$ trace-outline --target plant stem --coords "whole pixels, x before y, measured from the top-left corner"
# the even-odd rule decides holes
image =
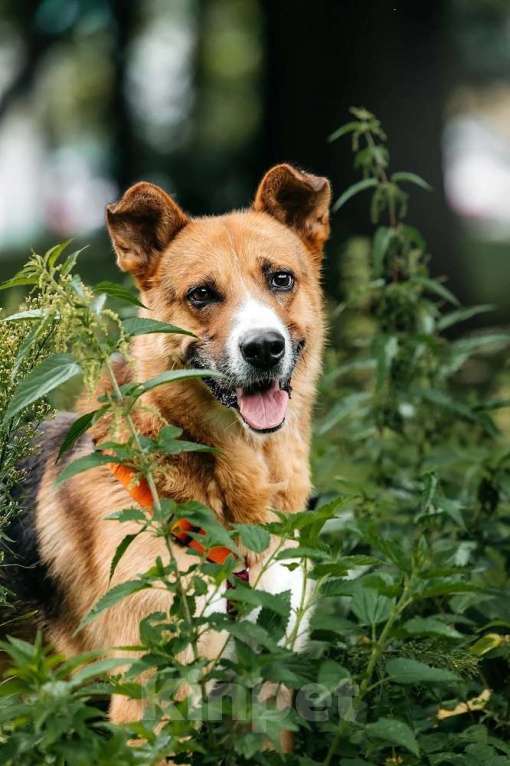
[[[406,579],[401,597],[397,603],[384,626],[378,639],[373,646],[368,664],[360,684],[359,691],[354,701],[359,706],[366,695],[371,689],[370,683],[377,663],[386,646],[387,641],[394,624],[400,615],[407,607],[411,601],[409,594],[409,581]],[[342,727],[342,722],[340,722],[339,729],[332,741],[323,764],[325,766],[330,766],[343,734]]]

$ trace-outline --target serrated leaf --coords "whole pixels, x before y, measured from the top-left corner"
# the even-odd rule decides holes
[[[393,183],[407,182],[412,183],[417,186],[427,191],[432,191],[432,187],[425,180],[415,173],[403,171],[399,171],[392,174],[391,179]]]
[[[285,593],[275,594],[253,588],[238,585],[228,591],[228,600],[235,601],[253,607],[262,607],[275,612],[283,617],[288,616],[289,604],[288,598]]]
[[[446,638],[457,639],[462,638],[462,634],[449,625],[438,619],[430,617],[424,618],[418,616],[407,621],[402,628],[410,635],[423,635],[427,636],[432,635],[442,636]]]
[[[410,727],[405,723],[396,719],[384,718],[380,718],[377,722],[367,724],[365,727],[366,732],[369,736],[374,737],[398,746],[402,746],[418,757],[420,753],[418,744],[414,734]]]
[[[102,452],[98,451],[77,459],[67,465],[60,473],[55,481],[56,485],[61,484],[75,475],[99,466],[111,463],[118,463],[119,461],[118,457],[111,455],[107,455]]]
[[[45,396],[67,381],[81,373],[81,369],[78,363],[68,354],[54,354],[45,360],[28,374],[20,383],[15,390],[4,417],[4,422],[10,419],[27,407]]]
[[[257,618],[257,625],[263,627],[269,636],[277,643],[284,637],[287,630],[291,611],[291,595],[289,590],[278,594],[286,604],[286,610],[285,614],[281,614],[270,608],[264,607],[261,610]]]
[[[96,293],[104,293],[109,296],[124,302],[144,308],[147,308],[139,300],[130,289],[116,283],[108,281],[102,281],[93,286],[93,291]]]
[[[335,689],[339,683],[351,677],[348,669],[339,663],[333,660],[327,659],[322,662],[319,669],[318,678],[318,683],[323,685],[330,689]]]
[[[172,324],[153,319],[141,317],[127,317],[122,323],[124,329],[128,335],[133,336],[157,333],[162,333],[181,334],[193,337],[196,337],[194,333]]]
[[[124,395],[131,396],[136,399],[143,394],[161,385],[171,384],[170,383],[192,379],[215,377],[222,379],[223,375],[217,371],[205,369],[181,369],[179,370],[168,370],[142,383],[129,383],[122,386],[121,388]]]
[[[413,659],[403,658],[396,658],[389,661],[386,665],[386,671],[391,680],[396,683],[407,685],[425,683],[454,683],[460,680],[458,675],[446,669],[434,667]]]
[[[282,561],[293,560],[301,558],[307,558],[314,561],[326,561],[330,560],[330,553],[320,548],[316,548],[305,546],[298,546],[294,547],[289,547],[282,550],[276,555],[275,560]]]
[[[157,449],[168,455],[174,455],[186,452],[215,452],[215,448],[205,445],[199,443],[186,441],[179,438],[183,430],[170,426],[166,426],[158,433],[157,444]]]
[[[221,545],[231,550],[234,554],[238,553],[237,548],[228,531],[218,520],[211,510],[197,501],[188,501],[178,505],[175,510],[175,518],[186,518],[193,526],[205,530],[207,536],[190,532],[190,536],[198,540],[205,545]]]
[[[362,625],[376,625],[388,619],[394,604],[394,600],[383,595],[374,589],[357,585],[351,603],[351,608],[354,613]]]
[[[68,430],[58,452],[57,462],[65,452],[68,451],[77,440],[81,436],[85,433],[95,420],[98,414],[105,411],[106,408],[101,408],[85,414],[76,419]]]
[[[74,673],[69,683],[70,687],[73,688],[79,686],[90,679],[110,673],[112,670],[126,666],[126,658],[118,658],[108,658],[99,660],[96,662],[88,664],[80,670]]]
[[[243,545],[250,550],[256,553],[260,553],[267,549],[270,542],[270,535],[268,531],[259,525],[251,524],[237,524],[235,528]]]
[[[125,536],[117,547],[111,562],[109,576],[109,582],[111,582],[112,578],[117,567],[124,554],[127,550],[133,541],[135,540],[139,533],[130,533]]]
[[[94,620],[99,614],[115,605],[128,596],[140,591],[151,587],[150,584],[140,580],[132,580],[118,584],[105,593],[96,603],[93,607],[83,619],[78,627],[78,631]]]
[[[332,208],[332,212],[337,212],[348,201],[357,194],[363,191],[377,186],[377,181],[373,178],[366,178],[352,185],[347,189],[343,193],[335,202]]]
[[[118,521],[122,523],[127,522],[146,522],[146,517],[143,511],[138,508],[127,508],[113,513],[105,517],[106,520],[113,520]]]

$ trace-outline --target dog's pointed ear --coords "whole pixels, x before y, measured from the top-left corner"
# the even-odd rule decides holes
[[[297,169],[287,164],[279,164],[270,169],[263,178],[258,188],[253,206],[255,210],[268,213],[278,220],[296,231],[315,258],[320,258],[324,244],[329,236],[329,208],[331,200],[331,188],[328,179],[316,176]]]
[[[156,269],[162,253],[173,238],[188,222],[187,216],[168,194],[159,187],[147,182],[139,182],[128,189],[120,200],[107,206],[106,211],[107,225],[120,269],[131,273],[142,287],[147,286]]]

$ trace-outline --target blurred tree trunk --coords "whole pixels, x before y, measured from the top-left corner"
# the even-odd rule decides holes
[[[263,168],[286,159],[318,173],[330,174],[336,195],[358,178],[352,168],[349,139],[328,145],[326,135],[347,120],[350,105],[364,106],[380,118],[389,138],[392,170],[412,170],[427,179],[434,188],[433,194],[413,189],[408,219],[425,234],[432,256],[434,273],[447,273],[453,290],[463,293],[453,216],[448,209],[443,188],[441,145],[444,99],[450,71],[448,31],[447,0],[437,0],[433,3],[404,3],[397,0],[361,4],[356,0],[328,0],[311,4],[308,0],[295,0],[292,4],[270,0],[260,0],[265,15],[266,67]],[[334,218],[334,229],[338,238],[370,231],[367,195],[363,194],[350,201]],[[328,276],[328,286],[334,293],[335,269]]]

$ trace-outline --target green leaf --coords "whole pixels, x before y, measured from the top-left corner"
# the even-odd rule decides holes
[[[109,576],[109,582],[111,582],[114,572],[122,557],[129,547],[134,540],[135,540],[139,533],[130,533],[125,536],[117,547],[111,562]]]
[[[399,720],[387,718],[380,718],[377,722],[368,724],[365,727],[366,732],[372,737],[377,737],[377,738],[395,745],[402,746],[418,757],[420,753],[417,741],[413,732],[407,724]]]
[[[126,666],[126,658],[116,657],[118,658],[106,658],[93,663],[90,663],[80,670],[74,673],[70,681],[70,687],[74,688],[95,677],[102,676],[111,672],[112,670]]]
[[[373,240],[372,257],[373,261],[374,273],[376,277],[380,276],[383,273],[384,259],[394,235],[394,231],[389,227],[380,226],[378,227]]]
[[[138,508],[127,508],[113,513],[105,517],[108,520],[113,520],[121,522],[146,522],[146,517],[143,511]]]
[[[13,287],[33,285],[37,284],[37,277],[33,276],[26,276],[21,272],[16,275],[10,279],[0,284],[0,290],[8,289]]]
[[[458,340],[451,344],[451,349],[456,353],[470,354],[482,351],[488,346],[493,346],[495,351],[497,347],[503,348],[510,343],[510,333],[488,333]]]
[[[61,484],[72,477],[78,474],[96,467],[110,463],[118,463],[119,459],[114,455],[107,455],[102,452],[97,451],[77,459],[67,465],[58,476],[56,480],[57,485]]]
[[[235,544],[226,528],[221,524],[211,510],[197,501],[188,501],[178,505],[175,511],[175,518],[185,518],[192,523],[192,525],[205,530],[207,534],[207,538],[200,534],[190,533],[190,537],[194,537],[207,546],[212,545],[220,545],[230,549],[233,553],[237,554],[238,552]]]
[[[449,327],[478,315],[485,313],[494,311],[496,306],[489,304],[459,309],[446,314],[438,320],[437,325],[438,330],[443,331]]]
[[[318,675],[318,683],[323,685],[330,689],[335,689],[339,683],[350,678],[350,673],[343,665],[333,660],[327,659],[321,663]]]
[[[40,399],[67,381],[81,373],[81,369],[77,362],[68,354],[54,354],[45,360],[28,374],[20,383],[15,390],[4,417],[4,422],[12,418],[22,410]]]
[[[65,452],[69,450],[79,437],[83,435],[97,418],[96,417],[98,414],[104,412],[107,408],[101,408],[85,414],[75,420],[67,432],[58,452],[57,462]]]
[[[352,416],[360,417],[360,411],[372,400],[372,395],[368,392],[359,392],[350,394],[340,399],[334,405],[329,413],[317,429],[317,433],[321,436],[326,433],[339,423],[345,419]]]
[[[503,645],[508,644],[508,636],[503,634],[490,633],[483,636],[474,643],[470,648],[470,652],[476,656],[483,656],[489,652],[502,646]]]
[[[23,361],[25,359],[29,352],[39,339],[41,339],[41,345],[45,342],[46,338],[42,338],[46,330],[51,333],[51,329],[50,326],[54,319],[54,315],[50,313],[47,313],[40,322],[34,324],[20,345],[11,373],[11,380],[15,380],[16,377]]]
[[[446,638],[457,639],[462,638],[462,634],[449,625],[438,619],[430,617],[424,618],[420,617],[416,617],[409,620],[404,624],[403,628],[409,635],[442,636]]]
[[[270,542],[270,535],[268,531],[259,525],[251,524],[237,524],[235,528],[243,545],[250,550],[256,553],[260,553],[267,549]]]
[[[182,369],[178,370],[168,370],[142,383],[128,383],[121,387],[122,392],[126,395],[136,398],[149,391],[159,386],[181,381],[198,378],[207,378],[211,377],[220,378],[224,376],[217,371],[205,369]]]
[[[258,615],[256,624],[264,629],[274,642],[276,643],[284,637],[289,623],[291,608],[290,591],[286,591],[279,594],[280,598],[286,602],[286,611],[284,615],[271,608],[263,607]]]
[[[128,596],[140,591],[151,587],[150,584],[140,580],[132,580],[118,584],[105,593],[82,620],[77,630],[78,631],[93,621],[99,614],[115,605]]]
[[[337,129],[328,136],[328,142],[333,142],[343,136],[354,131],[359,130],[362,125],[359,121],[352,121],[343,125]]]
[[[362,625],[375,625],[388,619],[394,604],[394,600],[383,595],[374,589],[358,585],[354,593],[350,607]]]
[[[72,240],[69,239],[61,243],[57,244],[47,251],[44,257],[48,266],[52,269],[54,267],[59,258]]]
[[[461,681],[459,676],[449,670],[430,666],[417,660],[404,658],[396,658],[389,661],[386,665],[386,671],[392,681],[396,683],[407,685],[425,683],[453,683]]]
[[[239,585],[228,591],[228,599],[239,602],[252,607],[262,607],[271,610],[284,617],[288,616],[289,606],[289,602],[288,597],[285,592],[277,594],[274,594],[249,587]]]
[[[391,180],[393,183],[408,182],[413,184],[427,191],[432,191],[432,187],[422,178],[418,175],[414,173],[403,171],[392,173]]]
[[[447,302],[457,306],[459,305],[458,299],[442,284],[439,281],[425,277],[420,276],[416,276],[409,280],[421,285],[430,292],[433,293]]]
[[[129,288],[127,288],[117,283],[106,281],[102,281],[93,286],[93,291],[96,293],[104,293],[109,296],[121,301],[144,308],[147,308],[138,299]]]
[[[392,363],[397,355],[399,346],[397,337],[393,335],[389,335],[379,334],[374,341],[374,352],[377,362],[376,390],[379,394],[383,390],[390,372]]]
[[[352,185],[347,189],[343,193],[336,201],[332,208],[332,212],[337,212],[345,203],[357,194],[367,189],[377,187],[377,180],[373,178],[366,178]]]
[[[175,325],[153,319],[140,317],[128,317],[122,321],[124,329],[128,335],[133,336],[156,333],[162,333],[183,334],[193,337],[197,337],[192,332],[181,328]]]
[[[46,311],[42,309],[31,309],[33,310],[28,310],[9,315],[2,320],[3,322],[7,322],[23,320],[30,319],[41,319],[46,315]]]
[[[157,449],[168,455],[174,455],[186,452],[215,452],[215,448],[205,445],[193,442],[186,441],[179,438],[183,430],[170,426],[166,426],[158,433],[157,445]]]

